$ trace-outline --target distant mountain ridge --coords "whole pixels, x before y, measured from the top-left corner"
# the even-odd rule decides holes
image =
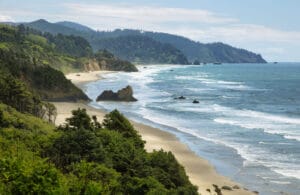
[[[111,38],[105,38],[94,42],[93,48],[97,50],[101,50],[105,49],[109,51],[123,59],[139,64],[187,64],[189,63],[185,55],[179,50],[172,45],[167,43],[162,43],[155,40],[149,37],[144,36],[132,35],[122,36]]]
[[[85,32],[93,32],[94,30],[88,27],[77,23],[67,21],[64,21],[55,23],[56,24],[64,26],[70,28],[80,31]]]
[[[253,53],[244,49],[239,49],[223,43],[211,43],[205,44],[191,40],[182,36],[175,35],[164,33],[144,31],[125,29],[123,30],[117,29],[113,31],[95,31],[88,27],[77,23],[64,21],[64,22],[51,23],[42,19],[33,22],[27,23],[25,25],[38,30],[55,34],[61,33],[61,34],[81,36],[88,40],[94,50],[101,49],[106,49],[111,52],[116,54],[116,56],[131,61],[141,63],[175,63],[179,64],[183,62],[182,58],[186,58],[188,62],[192,63],[192,62],[196,61],[208,63],[220,62],[225,63],[267,63],[260,54]],[[153,42],[157,42],[150,52],[144,47],[140,48],[138,46],[150,44],[150,41],[153,47]],[[166,47],[165,43],[169,45],[169,50],[162,54],[160,49]],[[123,37],[131,38],[131,43],[129,44],[129,40]],[[115,44],[110,45],[106,43],[109,41]],[[156,58],[152,59],[154,55]],[[133,37],[135,37],[133,42]]]

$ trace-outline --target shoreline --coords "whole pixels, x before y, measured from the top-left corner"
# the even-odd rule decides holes
[[[246,190],[241,185],[236,182],[232,181],[228,178],[217,173],[214,167],[206,160],[198,156],[183,143],[174,135],[168,132],[156,128],[132,121],[131,122],[132,124],[146,142],[145,147],[148,152],[161,149],[172,152],[181,165],[183,165],[190,180],[195,185],[199,187],[198,192],[202,194],[214,194],[214,189],[213,184],[218,185],[219,188],[226,186],[233,188],[233,186],[239,186],[239,189],[226,190],[222,188],[222,194],[242,195],[251,194],[255,194],[254,192]],[[71,111],[78,108],[85,108],[90,115],[96,115],[99,121],[101,121],[106,113],[104,110],[94,108],[85,103],[59,102],[53,102],[57,109],[57,114],[56,125],[62,124],[66,118],[71,117]],[[96,72],[74,73],[65,76],[80,88],[83,88],[86,83],[102,79],[101,75],[109,73],[113,71],[94,71]],[[207,191],[208,188],[211,192]]]

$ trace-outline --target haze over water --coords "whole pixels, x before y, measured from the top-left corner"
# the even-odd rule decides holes
[[[140,72],[134,73],[116,73],[105,75],[106,79],[88,84],[86,90],[87,94],[94,100],[103,90],[110,89],[117,90],[129,84],[134,88],[134,95],[139,101],[134,103],[96,102],[91,103],[93,106],[103,108],[107,110],[118,109],[134,120],[157,127],[174,134],[191,148],[194,152],[207,159],[215,166],[218,172],[230,177],[235,181],[242,183],[245,187],[258,191],[262,194],[279,194],[285,192],[292,194],[300,194],[300,91],[299,87],[300,79],[300,63],[280,63],[278,64],[231,64],[196,66],[156,65],[144,67],[139,67]],[[186,100],[177,100],[173,98],[184,95]],[[199,104],[192,104],[194,99],[200,100]]]

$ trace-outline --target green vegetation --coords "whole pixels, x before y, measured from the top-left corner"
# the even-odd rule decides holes
[[[164,33],[146,32],[142,34],[155,40],[163,43],[167,43],[172,45],[181,51],[187,57],[190,62],[194,62],[196,60],[203,63],[212,63],[216,62],[229,63],[266,63],[266,61],[258,54],[242,49],[236,48],[226,44],[222,43],[211,43],[205,44],[191,40],[187,38],[170,34]],[[131,33],[138,33],[138,31],[131,31]]]
[[[71,66],[62,66],[59,70],[66,72],[73,71],[77,69],[82,70],[92,70],[100,68],[105,70],[120,71],[126,71],[128,72],[137,71],[137,68],[131,63],[122,59],[128,60],[126,56],[119,56],[117,57],[112,54],[108,57],[102,57],[103,51],[98,51],[99,49],[102,50],[102,48],[94,49],[96,52],[94,55],[92,48],[87,40],[92,39],[94,31],[87,27],[70,22],[61,22],[54,24],[48,22],[44,20],[39,20],[34,22],[23,24],[29,27],[37,30],[44,31],[43,36],[46,37],[49,43],[54,46],[57,51],[61,53],[70,56],[68,61],[65,57],[61,58],[61,61],[66,61],[72,64]],[[97,59],[97,67],[90,66],[89,62]],[[89,33],[93,34],[88,35]]]
[[[129,61],[121,60],[118,58],[117,58],[111,53],[106,50],[99,50],[94,56],[94,57],[100,66],[101,69],[108,70],[118,71],[121,70],[127,72],[135,72],[139,70],[131,63]]]
[[[184,54],[183,55],[181,51],[170,44],[166,44],[148,37],[129,33],[128,36],[121,36],[115,35],[115,31],[111,32],[96,32],[89,28],[82,25],[70,22],[66,22],[50,23],[44,20],[40,20],[30,23],[25,24],[25,25],[38,30],[43,30],[50,33],[55,34],[74,35],[84,37],[93,47],[94,51],[103,50],[107,50],[115,55],[119,58],[124,59],[131,62],[139,64],[188,64],[188,61]]]
[[[95,117],[90,118],[84,109],[74,110],[71,118],[67,119],[66,124],[56,128],[50,124],[29,114],[22,114],[8,106],[0,103],[0,153],[1,157],[0,164],[0,194],[190,194],[197,194],[197,188],[190,183],[184,169],[170,152],[158,151],[147,153],[144,148],[144,144],[137,132],[126,118],[116,110],[106,115],[104,122],[100,124]]]
[[[60,53],[56,49],[56,45],[49,42],[47,38],[43,36],[38,32],[36,32],[21,25],[17,27],[11,27],[4,25],[0,25],[0,39],[2,47],[0,47],[0,72],[2,80],[11,80],[18,82],[23,82],[23,87],[28,94],[31,93],[35,95],[35,99],[54,100],[62,100],[66,99],[71,100],[88,100],[87,96],[79,89],[68,80],[65,77],[61,72],[54,69],[62,69],[62,67],[69,67],[70,69],[74,69],[72,62],[73,61],[68,59],[73,57],[71,56],[66,56]],[[6,87],[3,81],[2,86],[5,91],[4,93],[10,93],[9,90],[13,90],[9,86],[10,82]],[[73,50],[81,51],[78,48]],[[29,96],[24,93],[23,96]]]
[[[68,100],[76,101],[79,100],[88,100],[88,97],[79,89],[72,84],[60,71],[67,72],[81,71],[85,70],[88,65],[89,60],[97,60],[98,68],[108,70],[137,71],[136,67],[129,62],[120,60],[109,53],[108,55],[103,51],[93,54],[91,47],[85,39],[71,35],[67,36],[61,34],[55,35],[40,32],[21,25],[17,27],[13,27],[5,25],[0,25],[0,73],[3,75],[9,75],[24,82],[29,90],[44,100],[57,100],[55,101]]]
[[[176,48],[169,44],[163,44],[148,37],[142,36],[135,36],[121,36],[120,37],[103,39],[99,40],[93,44],[95,49],[106,49],[119,57],[130,61],[139,64],[188,64],[186,57]]]
[[[43,35],[46,37],[50,44],[51,44],[55,45],[55,48],[58,52],[75,57],[91,57],[93,53],[90,45],[84,38],[72,35],[68,36],[60,34],[53,36],[52,34],[46,33]]]
[[[23,113],[29,113],[37,117],[45,119],[51,122],[55,122],[56,112],[56,108],[51,104],[46,102],[40,101],[42,100],[38,96],[31,92],[29,90],[25,84],[21,80],[17,79],[12,76],[8,74],[4,74],[4,73],[0,71],[0,92],[1,90],[0,98],[0,102],[9,105],[14,108]]]
[[[199,62],[212,63],[216,62],[229,63],[265,63],[266,61],[258,54],[242,49],[236,48],[226,44],[220,43],[213,43],[205,44],[191,40],[187,38],[180,36],[164,33],[160,33],[126,29],[122,30],[118,29],[113,31],[95,31],[85,26],[76,23],[66,22],[50,23],[44,20],[39,20],[34,22],[25,24],[35,29],[42,30],[55,34],[61,33],[67,35],[74,35],[83,37],[89,41],[94,50],[103,49],[109,50],[117,56],[130,61],[141,63],[184,63],[183,59],[187,58],[189,62],[193,62],[197,59]],[[157,58],[153,55],[157,53]],[[110,40],[112,44],[108,44]],[[149,45],[150,48],[145,47]],[[162,55],[162,48],[164,48]]]

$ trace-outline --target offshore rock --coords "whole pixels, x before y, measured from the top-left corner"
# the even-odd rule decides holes
[[[116,93],[111,90],[106,90],[101,93],[97,98],[96,101],[119,101],[132,102],[137,101],[137,99],[133,97],[133,92],[132,87],[128,85],[128,86],[124,88],[117,91]]]

